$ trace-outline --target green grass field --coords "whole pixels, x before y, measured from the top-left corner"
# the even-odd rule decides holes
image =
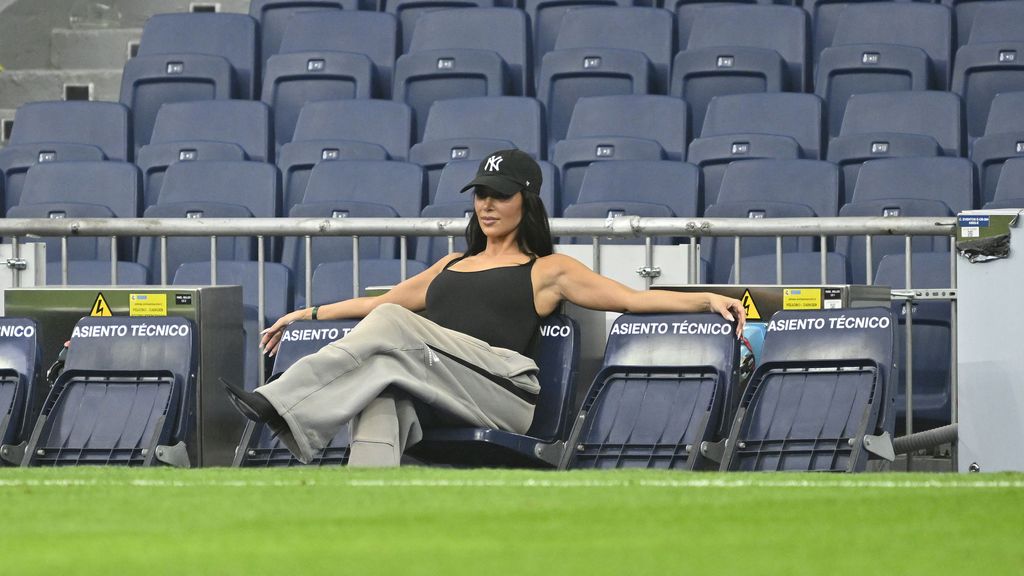
[[[637,471],[551,473],[547,472],[410,468],[394,470],[302,469],[283,470],[77,469],[0,469],[2,574],[475,574],[561,575],[566,574],[896,574],[1024,574],[1024,474],[978,475],[870,474],[851,476],[796,474],[696,474]]]

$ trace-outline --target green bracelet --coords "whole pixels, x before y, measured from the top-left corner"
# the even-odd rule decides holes
[[[318,320],[318,310],[320,306],[318,304],[317,306],[313,306],[311,309],[311,319],[314,320]]]

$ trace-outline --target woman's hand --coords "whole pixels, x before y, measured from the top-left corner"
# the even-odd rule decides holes
[[[708,293],[708,311],[720,314],[725,319],[731,321],[736,321],[736,332],[737,338],[741,337],[745,326],[746,314],[745,310],[740,300],[713,293]]]
[[[283,316],[272,325],[261,332],[261,337],[259,348],[269,357],[273,357],[277,352],[284,329],[293,322],[309,318],[310,312],[308,309],[300,309],[292,312]]]

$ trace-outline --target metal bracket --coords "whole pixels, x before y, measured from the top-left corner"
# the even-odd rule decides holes
[[[722,462],[729,441],[727,438],[716,442],[703,441],[700,445],[700,451],[701,455],[715,462],[720,463]]]
[[[166,464],[180,468],[191,468],[190,463],[185,444],[179,441],[176,445],[157,445],[155,452],[156,459]]]
[[[557,441],[550,444],[539,442],[534,446],[534,455],[539,459],[555,467],[558,467],[563,455],[566,445],[565,441]]]
[[[901,289],[891,290],[891,296],[893,299],[914,301],[946,301],[957,300],[957,289],[951,288],[946,288],[942,289]]]
[[[28,260],[21,258],[8,258],[5,262],[7,268],[21,271],[28,269]]]
[[[895,461],[895,450],[893,446],[892,439],[888,432],[884,432],[880,435],[865,435],[863,438],[863,443],[865,450],[882,458],[890,462]]]
[[[644,266],[637,269],[636,272],[640,278],[657,278],[661,276],[661,268],[656,266]]]
[[[15,466],[20,466],[23,461],[26,448],[28,442],[21,442],[23,443],[13,445],[7,444],[0,446],[0,459]]]

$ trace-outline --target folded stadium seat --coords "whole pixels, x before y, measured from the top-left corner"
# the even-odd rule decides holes
[[[951,331],[951,303],[942,301],[920,301],[912,304],[913,369],[913,412],[915,432],[949,424],[951,419],[950,366]],[[948,251],[917,253],[912,256],[912,285],[916,288],[948,288],[950,284],[950,255]],[[899,373],[895,407],[896,435],[905,435],[906,345],[906,312],[904,303],[897,301],[893,303],[893,311],[898,320],[896,338]],[[905,288],[905,255],[891,254],[884,257],[879,265],[874,280],[875,284],[900,289]]]
[[[661,95],[620,95],[587,97],[579,99],[573,109],[567,134],[576,139],[589,137],[620,136],[651,139],[657,141],[665,152],[667,159],[679,161],[684,159],[689,135],[688,109],[686,103],[680,99]]]
[[[826,252],[826,277],[823,282],[821,274],[821,252],[784,252],[782,256],[782,277],[780,282],[777,273],[777,258],[775,254],[746,255],[741,257],[740,278],[736,278],[735,264],[730,267],[728,279],[729,284],[767,284],[771,285],[784,284],[789,285],[848,284],[847,262],[844,256],[835,252]]]
[[[50,390],[25,451],[24,466],[61,466],[96,465],[149,466],[161,461],[180,466],[189,466],[184,440],[195,416],[191,407],[196,405],[196,382],[197,362],[195,329],[188,319],[177,317],[119,317],[82,317],[73,332],[64,371]],[[140,332],[142,325],[151,328]]]
[[[688,101],[693,126],[702,126],[706,109],[713,96],[755,92],[804,91],[809,87],[808,28],[807,14],[793,6],[723,5],[708,6],[698,11],[686,46],[679,46],[680,51],[673,60],[670,94]]]
[[[974,172],[970,161],[960,158],[939,157],[935,158],[901,158],[872,160],[862,166],[852,200],[840,210],[840,216],[865,216],[882,217],[915,216],[946,217],[973,208],[976,193]],[[836,243],[838,252],[846,255],[850,266],[850,280],[862,285],[868,281],[865,240],[861,237],[839,237]],[[880,259],[887,254],[901,254],[905,252],[905,241],[903,237],[886,236],[872,238],[872,270],[877,269]],[[912,239],[912,252],[945,251],[949,249],[949,239],[945,237],[918,236]]]
[[[9,145],[47,143],[65,143],[91,145],[100,148],[107,159],[119,161],[130,161],[133,157],[130,110],[122,104],[114,102],[84,101],[54,101],[50,102],[30,102],[19,107],[15,114],[15,119],[9,140]]]
[[[72,161],[101,161],[107,159],[101,149],[93,145],[52,142],[50,143],[22,144],[10,144],[0,149],[0,180],[5,181],[3,207],[5,214],[12,206],[19,205],[27,172],[34,166],[42,163]]]
[[[580,335],[577,323],[566,315],[554,313],[543,320],[533,357],[540,370],[538,376],[541,389],[530,428],[524,435],[497,429],[466,427],[429,427],[424,430],[423,440],[412,450],[412,454],[429,462],[466,466],[553,468],[557,466],[565,446],[575,394],[575,384],[580,345]]]
[[[137,218],[141,211],[142,190],[139,171],[133,164],[124,162],[103,161],[99,162],[49,162],[33,166],[27,173],[19,204],[10,208],[7,214],[8,218]],[[110,260],[110,237],[81,237],[67,239],[67,258],[73,260]],[[61,261],[61,239],[57,237],[40,238],[47,246],[47,262]],[[134,260],[134,239],[122,236],[117,243],[117,259]]]
[[[154,119],[161,104],[168,102],[231,98],[252,99],[257,93],[260,75],[258,64],[258,34],[256,21],[248,15],[220,13],[184,13],[180,14],[159,14],[149,18],[144,27],[137,55],[126,63],[122,79],[120,101],[133,110],[134,142],[136,151],[149,142]]]
[[[989,5],[1001,0],[940,0],[938,3],[948,6],[954,11],[954,23],[956,32],[955,36],[956,42],[954,49],[961,47],[969,42],[975,16],[979,10],[984,10]]]
[[[977,167],[981,204],[986,204],[994,199],[1004,163],[1013,158],[1024,156],[1024,115],[1019,114],[1024,102],[1024,91],[999,93],[993,98],[984,135],[974,140],[970,153],[970,157]],[[0,150],[0,160],[3,154]]]
[[[704,215],[709,218],[729,218],[834,217],[838,211],[839,187],[838,166],[828,162],[812,160],[749,160],[732,164],[726,169],[716,203],[706,208]],[[734,263],[735,256],[734,239],[725,237],[707,237],[702,240],[702,250],[710,264],[710,278],[714,284],[728,282],[730,268]],[[741,256],[777,253],[775,238],[746,238],[741,241]],[[820,249],[815,238],[801,237],[783,238],[783,253],[804,252]]]
[[[357,324],[356,320],[296,321],[285,328],[274,362],[272,377],[279,375],[303,357],[313,353],[329,343],[344,337]],[[234,459],[233,467],[286,467],[302,465],[264,424],[249,421],[246,426]],[[316,455],[310,465],[341,465],[347,463],[350,438],[349,426],[344,426],[323,451]]]
[[[292,217],[321,218],[378,217],[417,217],[423,205],[424,174],[420,167],[409,162],[346,160],[319,163],[311,171],[303,202],[295,205],[288,214]],[[353,259],[353,240],[348,235],[312,238],[311,272],[322,262]],[[304,238],[285,237],[281,261],[294,272],[296,295],[305,294],[306,256]],[[398,256],[399,244],[397,237],[359,237],[359,258],[394,258]],[[408,254],[416,253],[413,238],[408,238]]]
[[[112,282],[109,256],[105,259],[101,257],[95,260],[69,260],[67,270],[67,285],[110,285]],[[118,261],[116,265],[117,269],[117,285],[127,286],[147,284],[149,276],[148,270],[140,264],[127,261]],[[63,274],[61,261],[46,263],[46,276],[48,285],[63,285]]]
[[[775,0],[662,0],[662,7],[673,12],[676,18],[677,38],[677,45],[681,51],[687,46],[693,23],[699,13],[704,9],[725,4],[776,4]]]
[[[843,202],[852,196],[860,166],[868,160],[890,157],[938,156],[963,156],[966,148],[962,103],[959,97],[952,93],[933,91],[902,91],[852,95],[848,101],[839,135],[829,142],[828,160],[839,164],[843,171]]]
[[[539,70],[544,56],[555,48],[556,39],[559,32],[564,14],[570,10],[586,7],[614,6],[629,7],[633,5],[633,0],[524,0],[523,5],[532,23],[533,53],[534,70]]]
[[[656,141],[648,139],[610,136],[575,139],[571,137],[556,143],[552,160],[560,176],[560,188],[561,192],[560,205],[554,212],[562,215],[568,207],[576,202],[584,174],[589,166],[595,162],[631,160],[660,160],[665,158],[664,151]]]
[[[425,218],[470,218],[474,209],[473,197],[470,191],[460,193],[461,188],[475,177],[479,162],[472,160],[453,160],[444,167],[439,178],[438,187],[428,205],[424,207],[419,216]],[[552,164],[544,161],[538,161],[542,175],[542,182],[539,195],[550,218],[557,216],[553,208],[558,206],[558,192],[559,182],[556,170]],[[416,240],[416,259],[431,265],[449,252],[449,237],[422,237]],[[463,234],[451,238],[452,251],[462,252],[467,248]]]
[[[1021,58],[1024,48],[1024,7],[1017,2],[990,2],[982,6],[976,11],[968,43],[957,50],[951,90],[961,95],[966,102],[968,135],[972,139],[982,136],[993,99],[997,94],[1024,90],[1024,63]]]
[[[273,164],[248,161],[207,161],[203,162],[179,162],[168,167],[159,199],[156,204],[147,208],[143,216],[149,218],[201,218],[208,217],[253,218],[273,218],[280,214],[281,197],[279,173]],[[208,237],[172,237],[167,239],[166,277],[168,282],[176,269],[184,262],[209,262],[211,257],[211,243]],[[216,239],[217,260],[255,260],[257,253],[256,238],[223,236]],[[154,281],[163,283],[164,272],[161,268],[160,240],[153,237],[142,237],[139,244],[139,261],[149,269]],[[272,260],[271,239],[266,238],[267,259]]]
[[[851,4],[866,2],[887,2],[892,0],[803,0],[802,5],[809,15],[812,33],[811,38],[811,52],[814,65],[817,66],[821,51],[832,45],[833,40],[838,20],[843,11]]]
[[[403,103],[382,100],[352,99],[306,103],[299,114],[292,142],[282,145],[278,157],[278,165],[282,173],[284,194],[283,210],[286,215],[295,204],[301,202],[312,169],[321,161],[348,160],[406,160],[411,143],[413,126],[411,109]]]
[[[312,304],[324,304],[353,298],[354,262],[350,260],[342,262],[323,262],[316,267],[312,276]],[[401,261],[392,258],[359,260],[359,296],[365,296],[368,287],[388,287],[396,285],[403,280],[401,273]],[[409,259],[406,263],[406,279],[426,270],[427,266],[422,262]]]
[[[699,171],[695,166],[681,162],[657,161],[644,161],[597,162],[588,167],[583,177],[577,202],[567,207],[562,216],[568,218],[612,218],[629,215],[652,217],[696,218],[700,176]],[[622,238],[618,239],[601,239],[604,244],[644,244],[644,238]],[[669,244],[674,242],[671,237],[653,237],[652,242],[656,244]],[[573,243],[591,243],[591,237],[571,238]]]
[[[983,208],[1024,208],[1024,158],[1008,159],[1002,169],[992,200],[985,204]]]
[[[242,289],[244,347],[244,372],[243,383],[247,390],[254,390],[259,384],[258,362],[262,361],[264,354],[258,349],[260,328],[270,325],[292,309],[292,296],[293,290],[290,272],[283,264],[264,262],[264,285],[265,305],[262,325],[259,319],[259,262],[219,260],[217,264],[217,285],[240,285]],[[172,285],[211,285],[210,262],[185,262],[178,267],[173,276]]]
[[[421,142],[412,146],[409,153],[409,160],[424,167],[428,180],[428,199],[433,197],[442,169],[451,160],[480,160],[497,150],[517,148],[539,159],[543,159],[546,137],[543,126],[543,110],[539,102],[533,98],[490,96],[435,101],[431,106]]]
[[[715,203],[723,174],[731,162],[754,159],[819,159],[824,147],[823,143],[822,100],[816,96],[809,94],[775,93],[753,93],[715,96],[708,105],[700,135],[690,143],[687,160],[701,168],[704,195],[700,205],[702,209]]]
[[[4,445],[0,453],[0,465],[21,465],[19,456],[24,447],[22,443],[28,440],[32,425],[32,399],[36,398],[38,387],[43,385],[40,363],[37,323],[33,320],[25,318],[0,318],[0,444]]]
[[[710,314],[623,314],[612,325],[606,345],[603,364],[586,395],[566,444],[560,468],[650,468],[695,470],[705,468],[708,463],[700,451],[700,443],[713,440],[723,418],[727,419],[738,391],[737,373],[739,349],[732,325],[719,316]]]
[[[143,175],[145,208],[155,204],[162,186],[164,174],[170,164],[182,161],[235,160],[273,161],[271,110],[262,102],[235,100],[172,103],[164,105],[157,114],[150,142],[139,150],[137,161]]]
[[[743,394],[723,455],[721,470],[758,471],[817,471],[850,472],[865,471],[869,459],[894,459],[890,438],[893,432],[894,362],[894,320],[890,311],[881,307],[845,310],[781,311],[774,314],[767,330],[761,360]]]
[[[279,52],[280,47],[285,30],[292,17],[299,13],[313,11],[320,12],[334,10],[358,10],[358,0],[250,0],[249,13],[259,24],[261,65],[265,64],[266,60]]]
[[[408,52],[399,57],[395,65],[393,100],[406,102],[414,109],[415,139],[422,140],[429,110],[433,102],[446,99],[482,96],[523,95],[532,75],[529,57],[529,23],[523,11],[510,8],[467,8],[435,11],[423,14],[417,25],[420,31],[414,35]]]
[[[663,74],[667,71],[672,48],[673,26],[671,15],[665,11],[651,8],[594,7],[583,10],[570,10],[565,15],[553,50],[543,57],[537,96],[546,107],[549,156],[553,156],[554,143],[566,137],[575,103],[582,97],[657,93],[665,93]]]
[[[847,102],[851,94],[907,90],[948,89],[952,56],[952,15],[948,7],[914,2],[908,3],[883,2],[851,4],[841,13],[831,47],[823,49],[818,63],[815,92],[826,100],[828,107],[826,119],[830,137],[838,135]]]
[[[420,17],[426,13],[443,9],[486,8],[492,8],[498,5],[494,0],[385,0],[383,4],[383,10],[396,16],[399,22],[400,38],[400,44],[403,53],[411,52],[415,29],[421,24]]]
[[[375,97],[390,98],[393,78],[393,68],[399,53],[398,23],[393,15],[375,12],[350,11],[308,12],[294,15],[286,26],[280,46],[280,54],[313,53],[327,51],[365,54],[373,64],[373,85],[372,92]]]

